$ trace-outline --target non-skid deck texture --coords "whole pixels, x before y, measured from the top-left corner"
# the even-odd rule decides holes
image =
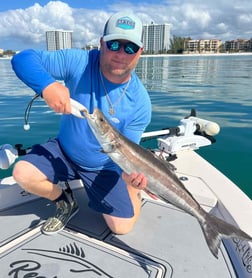
[[[116,236],[110,232],[101,216],[89,209],[87,205],[88,201],[84,189],[78,189],[73,192],[80,206],[80,211],[70,222],[65,230],[54,236],[47,236],[40,233],[38,225],[54,212],[54,208],[47,200],[39,199],[0,212],[0,225],[1,229],[0,236],[0,277],[55,277],[59,278],[84,277],[111,277],[122,278],[134,277],[138,278],[147,277],[191,277],[195,278],[214,277],[235,277],[225,250],[222,249],[217,261],[209,251],[198,223],[194,218],[169,205],[148,200],[144,201],[141,215],[133,231],[127,235]],[[12,245],[13,240],[17,239],[20,235],[24,235],[18,244]],[[31,234],[33,228],[35,233]]]

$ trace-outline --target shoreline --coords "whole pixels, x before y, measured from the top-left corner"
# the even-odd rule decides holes
[[[182,54],[143,54],[140,56],[141,58],[148,57],[199,57],[216,56],[251,56],[252,54],[252,52],[244,52],[240,53],[200,53]],[[9,57],[0,57],[0,60],[11,60],[13,56]]]
[[[185,54],[145,54],[147,55],[143,54],[142,53],[141,57],[199,57],[216,56],[251,56],[252,54],[252,52],[245,52],[243,53],[203,53]]]

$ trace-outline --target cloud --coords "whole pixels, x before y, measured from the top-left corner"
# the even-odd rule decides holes
[[[55,29],[73,30],[74,47],[82,47],[89,43],[99,44],[99,39],[102,34],[104,25],[111,13],[121,10],[122,7],[132,10],[142,19],[143,23],[167,23],[171,24],[171,35],[190,37],[196,39],[205,38],[203,39],[215,38],[225,40],[241,38],[250,39],[251,33],[248,26],[252,25],[252,4],[251,0],[243,0],[239,2],[235,0],[214,0],[210,1],[194,0],[165,0],[161,1],[157,4],[153,1],[149,1],[143,0],[136,3],[132,3],[133,0],[113,3],[105,7],[106,11],[98,9],[75,9],[66,3],[59,1],[52,1],[44,6],[37,3],[26,9],[11,10],[0,13],[0,42],[6,44],[12,42],[19,46],[37,48],[41,47],[45,48],[45,31]],[[3,48],[0,43],[0,48]]]
[[[49,30],[59,29],[70,30],[74,31],[74,35],[76,44],[76,47],[82,47],[87,43],[96,41],[98,43],[97,35],[102,33],[102,27],[108,17],[108,13],[100,12],[100,18],[96,19],[97,16],[96,11],[81,9],[77,10],[71,8],[68,4],[58,1],[52,1],[43,7],[36,3],[32,6],[26,9],[9,10],[9,11],[0,13],[0,37],[5,38],[15,38],[15,40],[19,40],[28,44],[45,44],[45,32]]]
[[[0,23],[0,36],[12,38],[13,37],[18,38],[23,41],[26,41],[32,43],[40,43],[45,41],[45,31],[53,29],[58,29],[67,28],[73,24],[74,20],[72,14],[72,10],[67,4],[60,2],[50,2],[45,6],[43,7],[38,4],[34,4],[32,7],[25,9],[10,10],[6,12],[1,12]]]

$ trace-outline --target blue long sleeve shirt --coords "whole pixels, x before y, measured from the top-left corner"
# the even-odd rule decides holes
[[[125,94],[121,97],[123,91],[124,91],[126,84],[116,84],[112,83],[103,76],[104,84],[112,104],[114,104],[116,113],[112,117],[108,112],[110,107],[101,80],[99,70],[99,57],[100,53],[98,50],[86,51],[75,49],[51,51],[44,51],[26,50],[15,55],[12,60],[12,67],[16,74],[25,84],[33,89],[36,93],[41,94],[46,87],[57,80],[62,80],[69,91],[71,97],[84,105],[91,113],[96,106],[103,112],[113,126],[132,141],[139,143],[142,134],[149,123],[151,118],[151,104],[149,96],[146,90],[134,71],[131,73],[131,80]],[[58,136],[59,141],[65,153],[73,163],[86,170],[117,169],[117,167],[111,159],[105,154],[101,152],[101,147],[90,129],[86,120],[78,118],[72,115],[62,115]]]

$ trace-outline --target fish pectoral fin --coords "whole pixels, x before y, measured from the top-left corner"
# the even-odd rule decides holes
[[[102,153],[108,154],[114,152],[116,148],[113,146],[109,147],[111,148],[106,148],[106,151],[104,148],[100,150]]]
[[[100,149],[102,150],[99,151],[105,154],[108,154],[113,152],[114,150],[113,149],[109,150]]]
[[[116,149],[119,145],[119,143],[112,141],[113,142],[109,142],[102,145],[104,148],[100,150],[102,153],[106,153],[108,154],[116,151]]]

